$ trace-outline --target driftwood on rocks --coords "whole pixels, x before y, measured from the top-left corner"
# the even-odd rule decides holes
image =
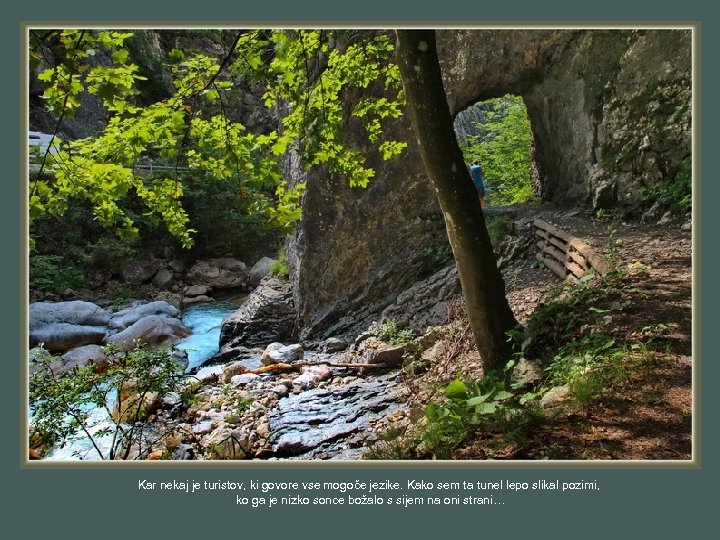
[[[283,363],[278,363],[260,367],[255,369],[250,369],[243,366],[237,366],[235,374],[239,374],[248,373],[252,374],[279,373],[299,370],[301,367],[325,365],[329,367],[357,369],[381,369],[387,367],[385,364],[380,363],[376,364],[358,363],[340,363],[320,360],[322,361],[315,361],[299,362],[291,364]]]

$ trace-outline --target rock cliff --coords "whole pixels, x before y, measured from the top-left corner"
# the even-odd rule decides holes
[[[524,97],[535,138],[536,191],[545,201],[616,208],[630,214],[642,206],[641,190],[673,178],[691,160],[692,38],[690,30],[446,30],[437,32],[439,54],[450,110],[454,114],[477,102],[509,93]],[[377,174],[367,189],[350,189],[344,179],[313,169],[304,176],[308,188],[303,199],[304,217],[290,243],[291,276],[298,315],[296,330],[302,340],[363,329],[412,284],[430,273],[427,256],[442,245],[444,228],[407,119],[401,117],[392,128],[393,134],[410,142],[403,157],[390,163],[374,159]]]

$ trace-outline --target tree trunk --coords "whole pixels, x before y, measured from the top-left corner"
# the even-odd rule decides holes
[[[434,30],[397,30],[397,57],[412,125],[418,141],[425,168],[435,189],[445,221],[448,236],[457,266],[468,316],[485,372],[502,368],[512,353],[512,345],[508,342],[506,333],[517,325],[506,298],[504,281],[498,269],[475,187],[470,177],[455,135],[443,85],[436,50]]]

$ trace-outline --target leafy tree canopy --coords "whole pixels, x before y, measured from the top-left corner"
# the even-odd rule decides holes
[[[218,180],[237,182],[240,193],[251,200],[254,211],[279,228],[289,228],[300,216],[299,202],[305,185],[290,186],[280,171],[279,157],[292,150],[298,152],[306,166],[320,165],[347,178],[351,186],[366,186],[374,174],[361,150],[344,144],[344,131],[349,122],[361,122],[369,141],[386,160],[399,155],[406,144],[383,137],[384,122],[400,116],[404,98],[396,65],[392,61],[394,43],[384,34],[370,35],[347,31],[295,30],[236,31],[231,47],[223,58],[173,49],[164,60],[172,74],[173,93],[170,97],[141,107],[137,103],[138,83],[144,81],[126,46],[131,32],[68,29],[31,32],[30,51],[31,69],[39,69],[38,79],[44,86],[43,100],[58,121],[55,136],[64,119],[73,116],[80,106],[83,92],[97,96],[108,113],[108,123],[96,137],[63,142],[59,150],[47,150],[41,155],[30,156],[38,165],[32,168],[29,186],[29,223],[46,214],[63,215],[73,198],[90,202],[95,219],[103,226],[114,228],[121,237],[136,237],[138,230],[135,216],[124,206],[128,200],[138,201],[146,208],[146,219],[161,221],[186,248],[192,245],[192,232],[182,201],[184,185],[179,171],[197,170]],[[262,85],[264,106],[279,110],[282,120],[274,131],[256,134],[229,117],[227,109],[241,91],[240,82]],[[136,166],[148,157],[170,165],[162,175],[141,174]],[[351,91],[356,98],[350,108],[342,100]]]

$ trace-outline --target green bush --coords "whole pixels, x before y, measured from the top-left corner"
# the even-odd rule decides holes
[[[408,344],[412,342],[415,337],[410,329],[403,329],[399,328],[394,320],[390,319],[381,323],[376,321],[371,326],[369,330],[373,335],[377,336],[391,344],[400,346]]]
[[[669,181],[652,187],[646,188],[642,191],[642,196],[643,202],[650,204],[659,203],[666,206],[683,210],[690,210],[692,203],[692,177],[690,167],[687,166],[682,169]]]
[[[29,262],[29,280],[30,288],[47,292],[59,293],[69,288],[76,289],[80,287],[84,284],[85,278],[83,271],[68,263],[63,256],[57,255],[31,255]]]

